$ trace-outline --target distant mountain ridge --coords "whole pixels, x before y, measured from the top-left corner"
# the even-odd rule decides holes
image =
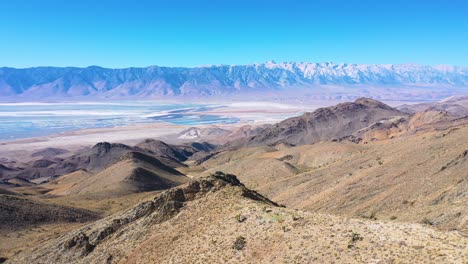
[[[335,106],[320,108],[312,112],[308,112],[303,115],[286,119],[270,127],[265,128],[257,134],[230,142],[224,146],[232,148],[263,146],[268,145],[272,146],[280,144],[295,145],[300,145],[313,144],[322,141],[339,140],[352,134],[359,130],[382,120],[397,116],[405,116],[406,114],[381,102],[367,98],[361,98],[353,102],[349,102],[341,103]]]
[[[348,95],[357,96],[373,96],[378,99],[384,96],[403,99],[418,96],[422,98],[446,97],[468,91],[468,68],[455,66],[428,66],[413,64],[394,65],[390,64],[349,64],[294,62],[282,63],[270,62],[246,65],[221,65],[193,68],[152,66],[144,68],[134,68],[112,69],[93,66],[85,68],[67,67],[39,67],[22,69],[8,68],[0,68],[0,98],[94,98],[153,98],[187,96],[208,96],[241,95],[251,93],[264,94],[282,92],[289,92],[293,89],[316,92],[322,97],[339,98]],[[349,87],[354,89],[333,89],[333,87]],[[398,89],[405,87],[404,94]],[[408,87],[414,88],[408,92]]]

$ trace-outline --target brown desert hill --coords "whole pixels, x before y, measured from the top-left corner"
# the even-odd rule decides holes
[[[208,127],[191,127],[187,129],[182,131],[176,135],[177,138],[183,140],[200,141],[198,140],[210,141],[214,140],[215,141],[219,140],[220,137],[222,137],[226,136],[231,133],[231,131],[227,129],[222,128],[215,126],[210,126]]]
[[[23,196],[0,194],[0,229],[19,229],[28,226],[40,224],[63,222],[68,222],[72,223],[77,222],[84,222],[97,219],[99,217],[94,213],[86,210],[63,206],[48,204],[37,199],[29,198]]]
[[[298,168],[283,160],[279,159],[270,159],[260,158],[264,154],[277,151],[275,148],[268,146],[261,146],[263,147],[242,148],[235,151],[223,151],[215,155],[206,161],[201,163],[201,167],[206,168],[200,176],[207,176],[212,174],[217,171],[225,171],[237,175],[242,175],[242,181],[251,188],[257,188],[261,186],[265,183],[289,177],[300,172]]]
[[[348,137],[342,138],[358,143],[363,143],[365,144],[372,141],[383,140],[399,137],[402,137],[425,131],[445,130],[449,128],[468,124],[468,117],[459,117],[444,111],[427,110],[422,112],[418,112],[406,117],[402,117],[400,116],[380,121],[369,126],[359,130]]]
[[[390,262],[405,263],[466,263],[468,257],[465,251],[468,245],[468,238],[454,232],[441,232],[419,224],[400,224],[360,220],[294,210],[281,207],[254,191],[249,190],[232,175],[220,173],[193,181],[182,186],[170,189],[152,200],[141,203],[127,211],[116,214],[89,224],[58,238],[44,242],[36,247],[24,250],[9,258],[6,263],[226,263],[309,263],[313,262],[366,263]]]
[[[181,145],[171,145],[159,140],[151,139],[147,139],[142,142],[136,145],[137,148],[145,151],[149,151],[153,155],[160,157],[164,157],[168,159],[171,159],[177,162],[181,162],[185,161],[196,153],[199,152],[208,152],[213,150],[216,146],[206,142],[194,142]]]
[[[208,153],[204,152],[191,156],[186,164],[198,165],[224,152],[239,148],[268,145],[277,148],[287,148],[297,145],[312,144],[322,141],[341,141],[345,140],[366,144],[372,141],[385,140],[414,134],[423,131],[440,130],[468,124],[468,117],[461,117],[445,110],[436,110],[432,109],[407,114],[375,100],[365,98],[361,98],[352,103],[344,103],[331,107],[319,109],[311,113],[307,113],[301,116],[288,119],[274,125],[260,127],[254,136],[246,136],[239,138],[234,138],[229,142]]]
[[[41,179],[47,180],[48,178],[56,176],[69,171],[62,168],[62,164],[63,160],[59,159],[50,160],[46,159],[40,159],[38,160],[34,160],[27,163],[22,163],[17,165],[14,170],[3,174],[3,179],[15,178],[20,177],[28,180]]]
[[[169,136],[168,139],[186,142],[195,141],[203,141],[212,143],[220,145],[236,139],[243,138],[248,136],[252,136],[256,135],[265,129],[265,128],[270,126],[268,123],[263,125],[244,125],[240,127],[235,126],[233,127],[220,127],[216,126],[200,127],[192,127],[185,130],[175,135]]]
[[[17,172],[19,170],[16,168],[14,168],[6,166],[2,164],[0,164],[0,179],[4,179],[9,177],[8,176],[13,174]]]
[[[59,148],[46,148],[39,150],[31,154],[31,158],[32,156],[34,158],[39,157],[43,159],[51,159],[57,156],[69,153],[71,152],[67,150]]]
[[[63,168],[69,166],[73,167],[73,171],[77,169],[84,169],[88,171],[93,172],[99,171],[107,167],[113,163],[117,161],[124,155],[134,150],[132,147],[124,144],[117,143],[99,142],[88,151],[84,153],[77,155],[73,156],[66,160],[62,164]]]
[[[209,143],[210,142],[200,142],[194,141],[196,142],[191,142],[184,144],[200,152],[208,152],[212,151],[217,148],[217,145]]]
[[[36,191],[36,184],[26,179],[19,177],[14,177],[9,179],[5,179],[0,182],[0,190],[8,191],[7,195],[8,194],[12,193],[13,194],[23,194],[27,195],[32,194],[39,194],[39,190],[37,189]]]
[[[261,152],[257,152],[258,147],[226,151],[211,158],[201,164],[206,170],[202,175],[218,170],[223,170],[228,173],[236,173],[242,181],[274,200],[294,208],[358,217],[384,219],[388,220],[424,223],[445,229],[455,229],[468,233],[468,213],[467,209],[468,199],[468,153],[468,125],[453,126],[432,130],[425,130],[408,135],[380,141],[370,141],[366,144],[356,144],[348,141],[336,142],[324,142]],[[281,169],[270,165],[273,161],[287,162],[299,172],[284,173],[283,177],[273,176]],[[239,157],[234,159],[228,157]]]
[[[70,190],[81,183],[89,179],[93,175],[92,173],[82,169],[81,169],[65,175],[63,175],[58,177],[48,182],[41,185],[41,187],[47,190],[47,194],[55,196],[61,196],[70,194]]]
[[[43,158],[30,161],[30,162],[21,164],[14,168],[4,166],[0,167],[0,176],[4,179],[16,177],[21,177],[30,180],[35,179],[39,182],[48,181],[61,175],[65,175],[74,171],[82,169],[94,173],[98,172],[118,161],[125,155],[131,152],[140,152],[147,155],[153,156],[166,165],[173,167],[186,167],[181,162],[196,153],[206,151],[203,149],[212,150],[214,146],[207,143],[189,144],[177,146],[169,145],[163,142],[154,140],[148,140],[134,147],[118,143],[99,142],[91,148],[83,150],[78,153],[65,158],[59,158],[47,159]]]
[[[41,178],[47,179],[70,173],[79,169],[84,169],[90,171],[98,171],[103,169],[113,163],[117,161],[120,157],[129,152],[132,151],[132,147],[122,144],[113,144],[105,142],[102,142],[97,144],[90,149],[83,152],[64,159],[49,160],[45,159],[34,160],[19,167],[16,172],[8,174],[7,177],[16,177],[18,176],[29,180]]]
[[[285,120],[265,129],[257,135],[228,143],[226,147],[273,145],[284,143],[295,145],[313,144],[317,142],[338,139],[348,136],[361,129],[382,120],[397,116],[403,116],[407,115],[398,110],[378,101],[366,98],[361,98],[353,102],[341,103],[335,106],[324,108],[320,108],[310,113],[306,113],[302,116],[290,118]]]
[[[272,126],[269,124],[266,124],[258,126],[250,125],[244,125],[234,130],[226,137],[230,140],[242,138],[247,137],[254,136],[260,133],[266,128]]]
[[[171,152],[171,150],[182,152],[184,151],[160,141],[147,140],[138,146],[134,147],[123,144],[103,142],[97,144],[88,151],[71,157],[60,164],[64,167],[70,166],[75,169],[71,170],[84,169],[91,172],[97,172],[118,161],[120,158],[129,153],[141,153],[149,156],[153,156],[170,167],[181,167],[186,166],[178,161],[176,156],[170,156],[176,154]],[[159,146],[162,150],[157,150]],[[185,153],[186,155],[190,155],[189,153]]]
[[[62,176],[42,186],[51,190],[48,194],[62,196],[67,195],[84,196],[95,199],[100,198],[105,198],[128,195],[135,193],[150,191],[167,189],[184,183],[188,181],[188,177],[166,165],[154,157],[138,152],[130,152],[121,157],[118,161],[104,169],[94,174],[82,170],[74,172],[71,174]]]
[[[8,190],[9,189],[4,188],[0,188],[0,196],[1,194],[12,195],[17,195],[16,193]]]
[[[24,178],[20,177],[15,177],[5,181],[9,183],[10,184],[17,186],[15,187],[28,186],[34,186],[35,184],[28,180]]]
[[[0,179],[9,179],[19,177],[30,180],[39,178],[44,177],[49,177],[55,174],[57,163],[62,160],[55,160],[39,159],[41,160],[36,160],[25,163],[21,163],[9,164],[8,167],[4,165],[0,165]]]
[[[358,141],[361,139],[356,139],[356,134],[366,129],[370,130],[382,123],[395,122],[391,120],[408,120],[408,115],[398,110],[378,101],[367,98],[361,98],[353,102],[341,103],[335,106],[320,108],[313,112],[300,116],[287,119],[276,124],[262,127],[252,136],[243,137],[236,139],[235,138],[211,152],[200,155],[195,155],[190,158],[192,165],[199,165],[204,162],[215,157],[220,153],[240,148],[262,146],[285,147],[312,144],[322,141],[337,141],[347,139],[353,141]]]
[[[459,96],[453,96],[437,102],[430,102],[408,105],[404,105],[397,107],[401,111],[412,114],[414,113],[428,111],[442,111],[458,117],[464,117],[468,116],[468,95],[463,95]]]

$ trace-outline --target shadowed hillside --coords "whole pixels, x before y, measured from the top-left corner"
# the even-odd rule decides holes
[[[12,195],[0,194],[0,229],[19,229],[28,226],[40,224],[64,222],[85,222],[97,219],[99,217],[95,213],[85,210],[62,206],[53,205],[42,202],[38,200],[30,199],[22,196]]]

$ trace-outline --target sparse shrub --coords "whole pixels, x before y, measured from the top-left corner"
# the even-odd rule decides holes
[[[243,250],[246,244],[246,240],[245,237],[241,236],[238,236],[234,242],[233,247],[232,245],[233,249],[239,250]]]
[[[353,231],[351,235],[351,238],[349,243],[348,244],[348,248],[353,248],[356,242],[363,240],[363,237],[358,233]]]
[[[356,232],[352,232],[351,242],[354,242],[352,243],[359,241],[361,241],[363,239],[361,235],[360,234]]]
[[[396,220],[397,218],[397,216],[392,216],[391,215],[390,220]]]
[[[293,221],[297,221],[297,220],[301,219],[301,217],[295,214],[293,216],[292,214],[292,219]]]
[[[237,217],[236,218],[237,222],[241,223],[245,221],[245,220],[248,218],[240,214],[239,214],[235,216]]]
[[[404,200],[403,199],[402,204],[407,205],[405,204],[410,204],[411,206],[414,205],[415,201],[412,201]]]
[[[428,225],[433,226],[434,224],[434,222],[427,218],[424,218],[422,221],[422,223]]]
[[[379,165],[383,165],[383,161],[379,160],[378,163]]]

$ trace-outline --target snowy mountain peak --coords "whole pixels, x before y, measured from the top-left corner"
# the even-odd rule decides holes
[[[108,69],[97,66],[82,68],[37,67],[24,69],[0,68],[0,97],[19,98],[72,97],[131,97],[194,96],[217,96],[255,92],[259,94],[272,92],[289,91],[296,89],[306,90],[326,97],[331,93],[335,97],[343,96],[344,87],[374,87],[370,90],[361,89],[359,96],[373,96],[376,89],[384,90],[389,97],[398,94],[398,89],[405,87],[427,87],[414,92],[404,92],[410,96],[416,94],[423,97],[448,96],[459,93],[468,87],[468,68],[449,65],[428,66],[415,64],[356,64],[325,62],[320,63],[300,62],[282,62],[268,61],[264,63],[245,65],[212,65],[193,68],[152,66],[145,68]],[[340,95],[336,95],[334,90],[323,89],[327,86],[342,87],[338,90]],[[358,90],[346,89],[354,92]]]

